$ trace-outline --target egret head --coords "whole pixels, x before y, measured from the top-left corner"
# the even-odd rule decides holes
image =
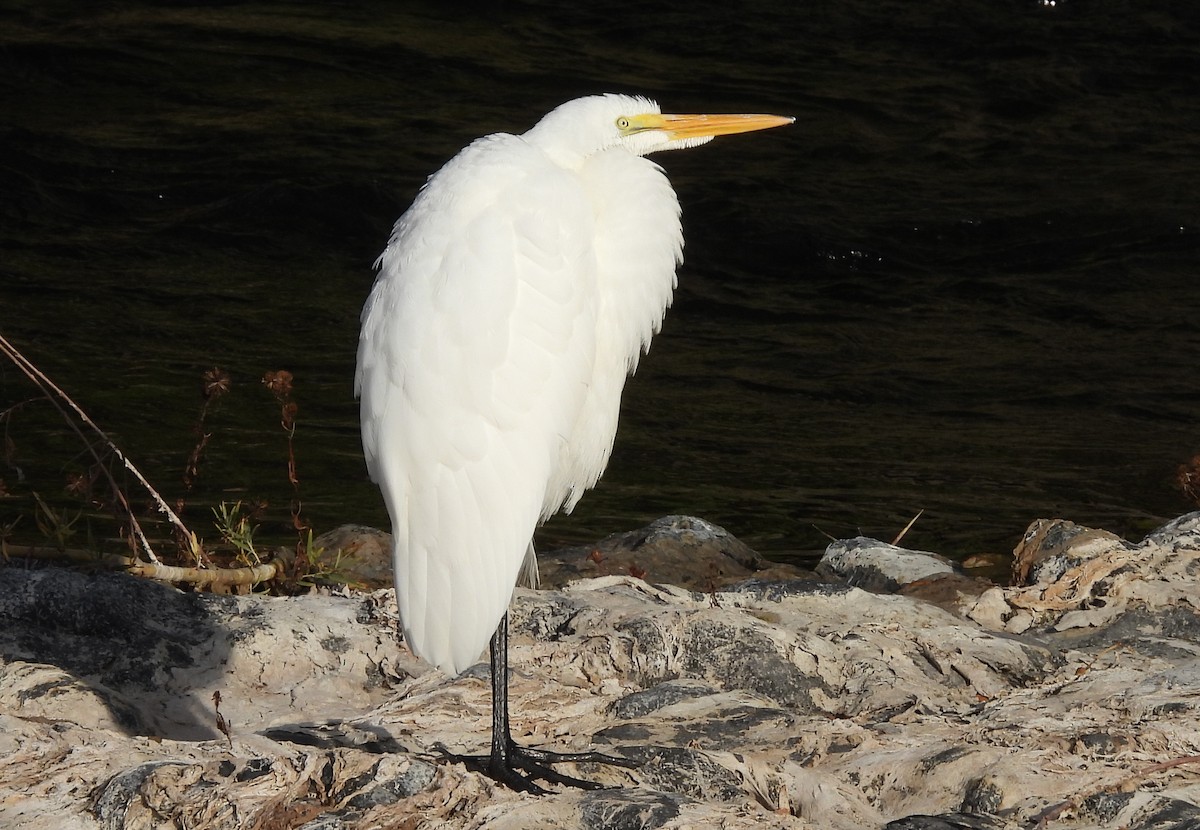
[[[562,163],[583,159],[597,152],[619,146],[638,156],[660,151],[693,147],[710,141],[718,135],[758,130],[792,123],[795,118],[752,114],[724,115],[684,115],[662,114],[658,103],[643,97],[612,94],[580,98],[564,103],[546,115],[524,135],[526,139],[538,145]]]

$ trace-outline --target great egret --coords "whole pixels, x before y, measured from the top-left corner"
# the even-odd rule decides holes
[[[417,655],[452,675],[475,663],[491,637],[493,730],[488,773],[514,787],[537,790],[532,778],[583,785],[534,762],[565,759],[518,746],[509,737],[507,703],[507,609],[524,560],[535,569],[531,538],[537,525],[561,509],[569,511],[602,474],[613,446],[623,385],[658,329],[672,297],[683,244],[678,200],[661,167],[644,158],[647,153],[697,146],[719,135],[781,126],[795,119],[768,115],[668,115],[647,98],[610,94],[579,98],[555,108],[523,135],[495,134],[475,140],[430,177],[395,227],[377,264],[379,274],[363,310],[356,378],[367,467],[382,491],[393,525],[395,587],[405,639]]]

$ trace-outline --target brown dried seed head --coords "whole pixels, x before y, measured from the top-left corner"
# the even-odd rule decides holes
[[[231,386],[231,377],[227,371],[219,367],[214,367],[205,371],[202,375],[202,389],[205,399],[216,399],[228,393]]]
[[[263,377],[263,382],[267,387],[276,397],[281,399],[287,397],[291,394],[293,377],[292,373],[286,370],[280,370],[276,371],[268,371]]]
[[[1176,476],[1176,485],[1186,497],[1200,505],[1200,455],[1196,455],[1188,462],[1178,468]]]

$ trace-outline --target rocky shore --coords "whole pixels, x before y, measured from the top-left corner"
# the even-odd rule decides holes
[[[120,575],[26,568],[12,561],[0,572],[0,827],[54,830],[181,827],[334,830],[378,828],[877,828],[1124,827],[1140,830],[1200,827],[1200,513],[1193,512],[1134,542],[1058,519],[1033,522],[1015,553],[1015,584],[1003,587],[970,576],[939,555],[860,538],[831,543],[815,577],[766,562],[724,531],[698,519],[671,517],[596,545],[545,557],[543,591],[517,590],[512,609],[511,702],[514,734],[522,743],[569,751],[592,747],[639,761],[637,769],[583,765],[573,772],[614,788],[537,797],[510,792],[440,754],[483,752],[488,736],[489,687],[486,662],[453,679],[426,668],[399,644],[391,591],[326,591],[296,598],[198,595]]]

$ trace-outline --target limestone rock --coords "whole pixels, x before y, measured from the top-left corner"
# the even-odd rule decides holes
[[[1169,524],[1136,545],[1073,532],[1029,570],[1030,585],[989,589],[949,609],[907,596],[801,579],[767,581],[748,573],[723,587],[692,590],[617,573],[568,582],[553,591],[517,591],[513,604],[511,697],[514,735],[523,743],[567,751],[592,747],[639,761],[637,769],[582,765],[571,772],[621,789],[530,797],[505,790],[444,755],[482,752],[488,743],[489,680],[483,663],[452,679],[423,666],[396,641],[392,592],[276,598],[195,595],[125,577],[0,567],[0,826],[35,830],[145,828],[535,828],[988,828],[1016,826],[1186,828],[1200,821],[1194,757],[1200,753],[1200,632],[1194,598],[1200,595],[1200,513]]]
[[[987,597],[987,610],[967,609],[968,615],[1014,634],[1030,631],[1057,632],[1093,630],[1092,644],[1116,643],[1131,634],[1131,621],[1144,617],[1141,629],[1152,634],[1165,627],[1169,635],[1195,640],[1200,597],[1195,589],[1200,563],[1200,511],[1176,519],[1135,544],[1106,532],[1087,529],[1063,520],[1038,520],[1031,524],[1013,557],[1018,586]]]

